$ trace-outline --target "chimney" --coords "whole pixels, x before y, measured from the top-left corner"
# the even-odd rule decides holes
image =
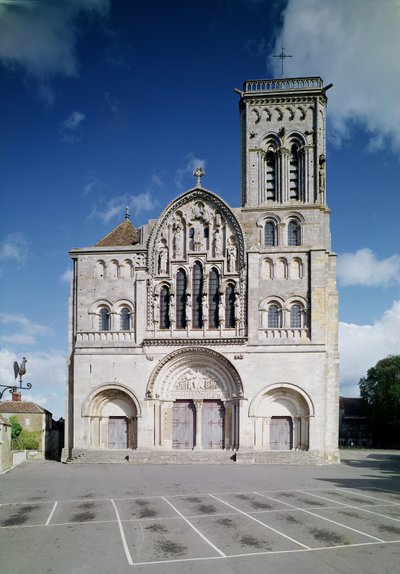
[[[17,389],[13,389],[12,396],[12,401],[21,401],[21,394]]]

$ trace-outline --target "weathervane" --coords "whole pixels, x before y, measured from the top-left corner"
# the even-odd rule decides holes
[[[126,206],[125,211],[125,220],[129,220],[128,221],[130,220],[129,207],[130,206]]]
[[[202,177],[206,174],[201,166],[198,166],[196,170],[193,173],[193,177],[194,175],[197,179],[197,181],[196,183],[197,187],[202,187],[201,184],[201,177]]]
[[[282,42],[281,48],[281,52],[279,55],[275,55],[272,57],[276,58],[280,58],[281,60],[281,78],[285,77],[284,76],[284,61],[287,57],[288,58],[292,57],[292,55],[288,55],[284,53],[283,40]]]
[[[20,366],[16,360],[13,365],[15,380],[13,385],[6,385],[0,384],[0,387],[5,387],[0,393],[0,400],[2,399],[4,392],[8,389],[10,393],[14,393],[18,390],[26,389],[30,389],[32,387],[31,383],[27,383],[25,388],[22,385],[22,378],[24,374],[25,376],[26,370],[26,366],[27,360],[24,356],[21,363]],[[17,386],[16,381],[19,375],[19,386]]]

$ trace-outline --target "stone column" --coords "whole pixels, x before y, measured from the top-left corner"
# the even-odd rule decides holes
[[[173,401],[167,401],[163,403],[162,402],[160,410],[161,411],[160,424],[160,442],[162,447],[167,448],[172,448],[172,415]]]
[[[196,415],[195,418],[195,441],[194,450],[202,450],[202,413],[203,399],[194,399],[193,401],[195,408]]]
[[[154,445],[155,447],[159,447],[161,443],[161,428],[160,414],[161,416],[160,409],[161,411],[160,405],[160,401],[156,400],[153,405],[154,419]]]

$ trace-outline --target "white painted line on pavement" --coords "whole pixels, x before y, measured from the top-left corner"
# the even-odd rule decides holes
[[[55,511],[58,504],[58,501],[55,501],[55,502],[52,509],[50,514],[45,524],[47,526],[49,525]]]
[[[379,542],[384,543],[385,541],[379,538],[366,533],[351,527],[315,513],[303,508],[287,503],[286,503],[294,509],[305,513],[334,524],[336,525],[352,531]],[[273,498],[260,494],[262,496],[281,502],[280,500]]]
[[[174,505],[164,497],[162,497],[164,501],[168,503],[173,509],[191,528],[217,552],[222,557],[226,557],[226,555],[219,549],[192,524]]]
[[[134,565],[127,543],[124,531],[122,525],[119,513],[115,503],[113,499],[110,499],[112,504],[113,504],[117,519],[121,537],[126,556],[129,565],[132,566]]]
[[[400,505],[400,500],[399,502],[389,501],[389,500],[364,494],[365,493],[357,492],[353,492],[349,490],[343,488],[339,490],[345,492],[355,495],[356,494],[357,494],[366,498],[370,498],[374,500],[381,501],[392,504],[392,505],[396,506]]]
[[[209,493],[209,496],[219,501],[254,521],[266,528],[291,541],[304,548],[309,550],[311,548],[306,545],[296,540],[264,523],[253,516],[241,510],[227,502]]]

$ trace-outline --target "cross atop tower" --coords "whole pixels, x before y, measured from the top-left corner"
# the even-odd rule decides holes
[[[281,52],[279,55],[275,55],[272,57],[276,58],[280,58],[281,60],[281,78],[285,77],[284,76],[284,60],[287,58],[292,57],[292,55],[288,55],[284,53],[283,41],[282,40]]]
[[[198,166],[196,170],[193,173],[193,177],[194,175],[197,179],[197,181],[196,183],[197,187],[202,187],[201,184],[201,176],[202,178],[205,174],[205,172],[201,166]]]

